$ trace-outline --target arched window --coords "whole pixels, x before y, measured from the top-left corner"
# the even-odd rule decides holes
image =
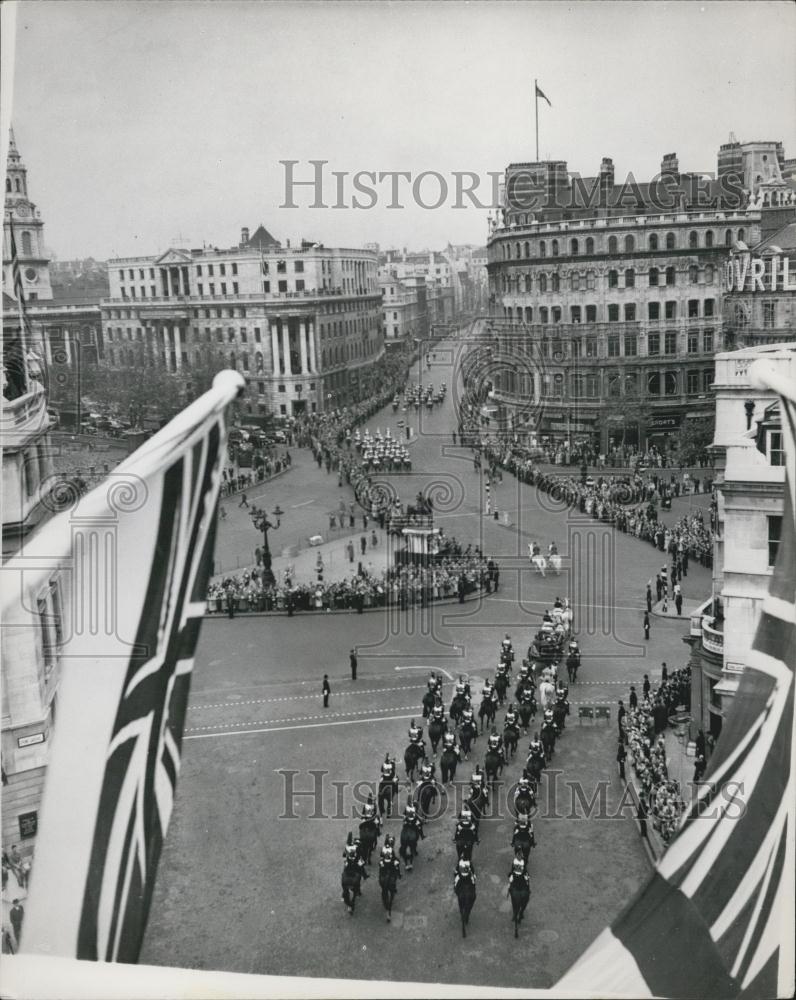
[[[652,267],[649,269],[648,276],[649,286],[653,287],[659,285],[659,271],[657,267]]]
[[[560,278],[557,272],[552,275],[552,292],[560,292]]]
[[[744,241],[745,239],[745,230],[742,228],[738,230],[738,235],[737,237],[738,241]]]
[[[232,370],[236,368],[236,356],[234,351],[231,351],[229,357],[229,366]]]
[[[539,248],[539,253],[542,258],[546,257],[546,245],[545,241],[540,241]]]
[[[635,273],[633,268],[625,269],[625,288],[631,288],[635,286]]]
[[[510,243],[506,243],[504,248],[505,250],[506,259],[511,259],[511,247]]]
[[[520,259],[521,255],[521,246],[519,242],[517,242],[515,246],[516,256],[517,259]]]
[[[689,248],[694,249],[698,248],[699,243],[698,238],[698,233],[695,231],[691,231],[689,234]]]
[[[6,178],[6,192],[9,193],[12,191],[11,182],[10,178]]]
[[[579,243],[577,239],[573,238],[570,243],[570,251],[572,255],[578,255],[579,251]]]
[[[21,182],[19,178],[16,178],[15,183],[15,188],[16,192],[21,192]]]
[[[609,254],[616,254],[618,250],[618,241],[616,236],[610,236],[608,243],[608,250]]]
[[[576,272],[572,272],[570,275],[570,288],[572,291],[576,291],[580,290],[581,283],[580,279],[580,275]]]
[[[705,248],[712,248],[714,244],[714,236],[713,231],[709,230],[705,232]]]
[[[614,269],[610,269],[608,273],[608,288],[614,288],[618,287],[618,271]]]
[[[669,232],[666,236],[666,249],[674,249],[676,245],[676,238],[674,232]]]
[[[725,238],[724,242],[726,247],[730,247],[732,244],[732,232],[730,228],[725,231]]]
[[[714,281],[714,270],[713,265],[705,265],[705,284],[712,284]]]
[[[532,307],[525,307],[525,323],[531,324],[533,320],[533,311]]]
[[[530,244],[527,240],[524,244],[524,254],[525,258],[529,258],[530,256]]]
[[[548,307],[540,307],[539,313],[540,315],[540,323],[544,324],[548,324]]]
[[[263,357],[262,352],[255,352],[255,369],[258,373],[263,371]]]
[[[670,266],[666,268],[665,276],[666,274],[666,285],[672,286],[676,284],[676,272],[674,266]]]
[[[31,235],[28,231],[21,234],[22,244],[22,253],[26,256],[32,256],[32,244]]]
[[[552,319],[553,323],[560,323],[562,318],[562,311],[560,306],[554,306],[552,309]]]
[[[652,233],[649,237],[648,244],[650,251],[657,251],[658,249],[659,243],[657,234]]]
[[[547,293],[547,275],[543,273],[539,277],[539,289],[540,293]]]
[[[635,248],[635,238],[631,235],[627,235],[624,242],[625,252],[633,252]]]
[[[689,266],[689,282],[692,284],[697,284],[699,279],[699,269],[697,265],[693,264]]]
[[[552,242],[552,256],[559,256],[559,245],[558,240],[554,239]]]
[[[506,312],[506,318],[510,321],[512,321],[513,317],[513,308],[511,307],[507,307]]]
[[[530,273],[525,275],[525,292],[529,294],[532,290],[532,277]]]
[[[594,240],[591,236],[586,239],[586,254],[594,254]]]

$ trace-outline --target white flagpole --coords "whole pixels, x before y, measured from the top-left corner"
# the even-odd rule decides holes
[[[536,161],[539,162],[539,142],[538,119],[538,91],[537,80],[534,78],[535,113],[535,123],[536,145]]]

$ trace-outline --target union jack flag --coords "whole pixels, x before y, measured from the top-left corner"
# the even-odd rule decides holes
[[[238,374],[226,371],[217,376],[212,389],[184,411],[72,509],[51,520],[21,555],[2,567],[5,624],[23,624],[41,586],[60,587],[62,646],[56,651],[63,670],[58,690],[58,711],[42,806],[35,875],[27,905],[23,950],[105,962],[137,962],[146,924],[161,848],[173,807],[190,678],[212,561],[218,493],[226,450],[228,405],[244,385]]]
[[[756,369],[759,382],[779,392],[786,457],[785,497],[782,533],[769,592],[763,604],[752,651],[699,793],[686,813],[679,831],[645,888],[557,984],[558,989],[634,996],[752,998],[793,996],[794,986],[794,807],[794,666],[796,662],[796,446],[796,388],[767,366]]]

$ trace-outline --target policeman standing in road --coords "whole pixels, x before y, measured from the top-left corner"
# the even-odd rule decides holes
[[[322,690],[323,694],[323,707],[328,709],[329,705],[329,698],[331,690],[328,677],[328,674],[324,674]]]
[[[358,661],[355,649],[351,648],[349,660],[350,658],[351,677],[354,682],[357,678],[357,673]]]

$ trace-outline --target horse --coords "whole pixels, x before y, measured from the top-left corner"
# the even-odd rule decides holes
[[[478,835],[474,824],[469,829],[465,828],[459,834],[454,837],[454,841],[457,851],[457,859],[471,860],[473,849],[478,840]]]
[[[511,901],[512,907],[514,930],[514,936],[518,939],[518,930],[519,924],[522,920],[530,898],[530,888],[524,877],[516,877],[512,875],[508,891]]]
[[[514,724],[506,724],[504,727],[503,738],[507,753],[507,757],[510,759],[514,757],[517,751],[518,744],[520,735],[518,727]]]
[[[476,889],[474,881],[470,878],[460,877],[455,887],[455,892],[457,896],[461,919],[462,931],[462,936],[466,938],[466,929],[472,909],[476,899]]]
[[[447,748],[443,750],[440,763],[441,767],[441,779],[443,785],[452,785],[454,780],[458,763],[460,758],[457,750],[451,748]]]
[[[477,834],[479,827],[481,818],[488,804],[488,796],[486,790],[482,788],[477,790],[471,790],[467,803],[472,814],[474,826]]]
[[[501,776],[504,764],[504,760],[502,756],[498,751],[490,749],[486,752],[485,759],[485,768],[486,780],[492,784]]]
[[[398,781],[394,778],[386,779],[382,778],[379,783],[378,790],[378,807],[379,813],[388,817],[392,816],[393,801],[398,792]]]
[[[532,719],[535,715],[536,702],[534,701],[521,700],[518,707],[520,718],[524,732],[526,736]]]
[[[413,782],[415,772],[420,762],[426,758],[424,742],[410,742],[405,751],[404,758],[407,779]]]
[[[531,848],[534,844],[534,837],[529,825],[528,827],[515,829],[512,839],[512,845],[516,855],[521,853],[527,867]]]
[[[553,725],[546,725],[542,727],[540,735],[545,752],[545,762],[550,763],[554,754],[556,735]]]
[[[465,694],[461,693],[457,693],[452,700],[449,711],[449,715],[454,724],[458,725],[462,718],[464,710],[467,706],[467,698]]]
[[[545,556],[541,555],[536,555],[531,557],[531,564],[534,570],[538,573],[540,573],[543,578],[546,576],[547,560]]]
[[[432,779],[426,779],[419,784],[416,793],[416,798],[419,812],[423,818],[427,818],[438,795],[436,782]]]
[[[495,680],[495,690],[498,696],[499,705],[502,706],[505,700],[508,684],[508,678],[506,673],[497,673]]]
[[[436,703],[436,694],[434,690],[428,689],[423,696],[422,703],[423,713],[422,711],[423,718],[428,718],[430,715]]]
[[[477,726],[473,723],[463,723],[459,729],[459,737],[463,752],[466,760],[469,760],[472,741],[477,738]]]
[[[413,870],[413,864],[418,851],[418,842],[420,838],[420,830],[416,824],[405,820],[400,833],[400,840],[399,855],[404,862],[407,871]]]
[[[562,566],[562,557],[556,553],[549,556],[549,564],[552,568],[556,576],[560,575]]]
[[[578,670],[580,665],[580,658],[578,655],[571,653],[567,658],[566,663],[569,681],[572,684],[576,683]]]
[[[439,743],[444,733],[447,732],[447,724],[446,720],[432,717],[429,726],[429,737],[433,754],[436,759],[436,756]]]
[[[356,898],[361,895],[361,881],[363,877],[367,878],[367,872],[363,872],[359,867],[358,861],[354,862],[346,861],[343,870],[341,882],[343,900],[348,910],[349,915],[353,916]]]
[[[515,794],[514,799],[515,814],[519,816],[522,814],[528,815],[536,804],[536,798],[531,788],[527,789],[518,788]]]
[[[372,854],[380,834],[380,824],[374,819],[366,819],[359,824],[360,844],[360,855],[367,865],[371,864]]]
[[[495,702],[492,701],[491,697],[484,697],[481,702],[479,708],[478,716],[480,723],[480,730],[483,735],[485,725],[484,719],[491,726],[494,722],[497,708]]]
[[[542,757],[532,753],[527,758],[524,771],[535,786],[538,785],[543,770],[545,765],[545,761]]]
[[[381,894],[382,902],[387,914],[387,921],[391,922],[391,912],[393,901],[397,891],[397,880],[399,876],[398,870],[392,865],[388,867],[380,866],[379,877],[379,883],[381,890]]]

